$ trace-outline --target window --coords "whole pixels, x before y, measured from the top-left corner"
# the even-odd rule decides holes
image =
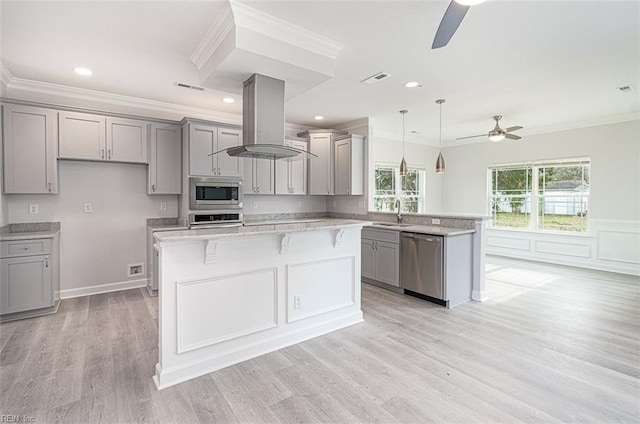
[[[407,177],[401,178],[399,174],[399,166],[384,164],[376,164],[375,169],[375,183],[374,206],[375,211],[384,212],[394,212],[396,199],[400,199],[402,206],[402,212],[415,213],[420,213],[424,212],[424,199],[425,173],[424,169],[414,168],[408,168]]]
[[[585,160],[568,161],[502,166],[494,166],[489,169],[491,189],[490,200],[492,220],[491,226],[497,228],[518,228],[547,231],[587,232],[587,225],[590,178],[590,160]]]

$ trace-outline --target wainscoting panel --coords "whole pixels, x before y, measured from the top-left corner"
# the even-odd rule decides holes
[[[277,268],[254,271],[238,275],[220,276],[192,281],[177,282],[177,352],[181,353],[244,336],[277,326]]]
[[[524,251],[529,251],[531,248],[531,244],[530,240],[526,238],[508,237],[501,236],[497,235],[492,235],[488,234],[487,241],[487,247],[494,247],[499,248],[512,249]]]
[[[519,230],[487,229],[487,253],[495,255],[525,259],[634,275],[640,275],[640,221],[596,220],[589,221],[590,232],[586,234],[532,232]]]
[[[536,252],[542,253],[585,258],[589,258],[591,249],[590,245],[586,243],[568,243],[556,241],[548,241],[536,240],[534,246]]]
[[[355,257],[344,257],[342,258],[325,260],[321,261],[295,264],[287,266],[287,322],[291,323],[299,320],[315,316],[349,306],[354,305],[355,299]]]

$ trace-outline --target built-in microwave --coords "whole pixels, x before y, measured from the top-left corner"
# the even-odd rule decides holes
[[[243,197],[242,182],[240,179],[207,177],[189,177],[190,210],[197,210],[241,209],[243,206]]]

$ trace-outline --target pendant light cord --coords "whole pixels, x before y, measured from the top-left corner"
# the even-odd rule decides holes
[[[405,148],[405,116],[406,112],[404,113],[402,113],[403,121],[403,158],[404,160]]]
[[[439,128],[439,136],[440,152],[442,149],[442,103],[441,101],[439,105],[440,107],[440,111]]]

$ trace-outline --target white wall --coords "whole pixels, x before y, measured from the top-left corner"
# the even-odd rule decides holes
[[[443,188],[443,208],[445,212],[463,212],[483,214],[488,213],[487,180],[487,166],[496,164],[588,156],[591,157],[591,183],[590,218],[601,219],[637,220],[640,216],[640,120],[524,137],[518,141],[505,140],[499,143],[485,142],[447,148],[443,152],[447,164]]]
[[[61,221],[61,291],[137,280],[139,278],[127,278],[127,264],[146,262],[146,219],[156,217],[177,217],[177,195],[156,195],[150,196],[146,194],[147,165],[70,161],[61,160],[59,164],[59,195],[4,195],[8,208],[8,223]],[[39,205],[39,214],[28,214],[28,205],[35,203]],[[83,213],[83,203],[92,203],[93,213]],[[167,202],[167,211],[160,211],[160,202]]]
[[[587,234],[564,234],[488,228],[487,234],[487,252],[507,256],[640,275],[640,120],[620,123],[527,136],[518,141],[505,140],[499,143],[484,142],[447,148],[444,153],[447,166],[443,188],[443,208],[445,212],[488,214],[487,169],[488,165],[578,157],[591,157],[591,179],[589,209],[589,230]]]
[[[426,190],[425,213],[437,213],[442,212],[442,185],[444,174],[435,174],[435,165],[439,149],[435,147],[409,142],[405,142],[405,159],[409,167],[417,167],[424,168],[426,172]],[[391,163],[399,165],[402,159],[402,140],[379,137],[376,136],[373,147],[373,159],[371,173],[374,174],[373,169],[375,162]],[[371,190],[370,197],[373,198],[374,183],[373,185],[373,175],[371,177]],[[373,203],[369,206],[373,209]]]

